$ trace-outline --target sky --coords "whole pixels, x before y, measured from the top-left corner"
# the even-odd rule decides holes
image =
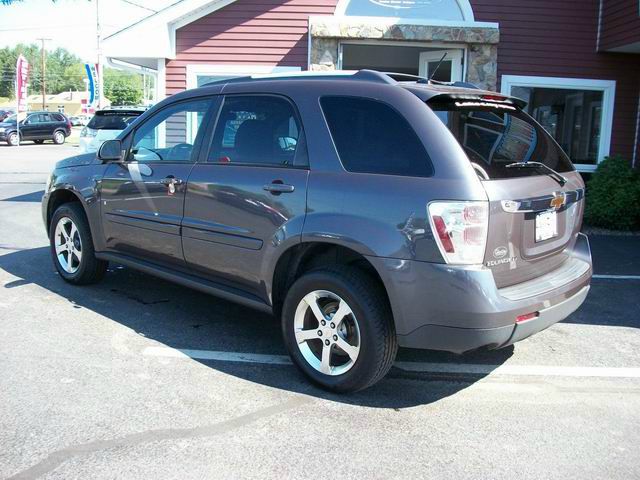
[[[96,61],[96,0],[24,0],[8,6],[0,5],[0,47],[13,46],[19,43],[39,43],[39,38],[49,38],[45,45],[48,51],[62,46],[86,61]],[[176,2],[178,0],[98,0],[103,37],[129,25],[152,13]]]

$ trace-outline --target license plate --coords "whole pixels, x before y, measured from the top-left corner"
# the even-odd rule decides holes
[[[540,242],[554,237],[558,235],[557,222],[557,213],[554,211],[546,211],[537,214],[535,220],[535,241]]]

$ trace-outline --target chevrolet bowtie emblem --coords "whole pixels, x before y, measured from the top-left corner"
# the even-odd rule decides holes
[[[556,209],[554,210],[558,210],[563,206],[564,206],[566,202],[566,198],[564,194],[560,193],[561,194],[556,194],[553,198],[550,203],[550,207]]]

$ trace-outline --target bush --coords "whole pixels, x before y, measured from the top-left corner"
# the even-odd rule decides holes
[[[619,230],[631,230],[640,228],[640,174],[631,167],[630,162],[620,157],[607,157],[598,166],[591,179],[587,184],[586,193],[585,223],[591,226]]]

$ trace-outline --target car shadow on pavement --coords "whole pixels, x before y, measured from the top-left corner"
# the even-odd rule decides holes
[[[116,265],[111,265],[105,279],[97,285],[80,287],[68,284],[59,277],[50,259],[48,247],[16,251],[0,256],[0,268],[18,278],[3,285],[5,289],[21,288],[26,285],[35,284],[68,300],[73,308],[90,310],[131,329],[138,334],[170,348],[277,355],[287,355],[281,337],[279,322],[272,316],[256,311]],[[199,360],[194,359],[210,368],[259,384],[348,404],[381,408],[403,408],[432,403],[459,392],[481,379],[484,375],[412,373],[394,367],[388,375],[376,385],[364,391],[348,395],[331,394],[312,385],[292,365],[276,365]],[[513,346],[495,351],[482,351],[461,356],[441,352],[400,349],[398,360],[412,362],[501,365],[513,354]]]
[[[29,193],[8,198],[0,199],[0,201],[5,202],[23,202],[36,203],[40,203],[44,194],[44,190],[40,190],[33,192]]]

